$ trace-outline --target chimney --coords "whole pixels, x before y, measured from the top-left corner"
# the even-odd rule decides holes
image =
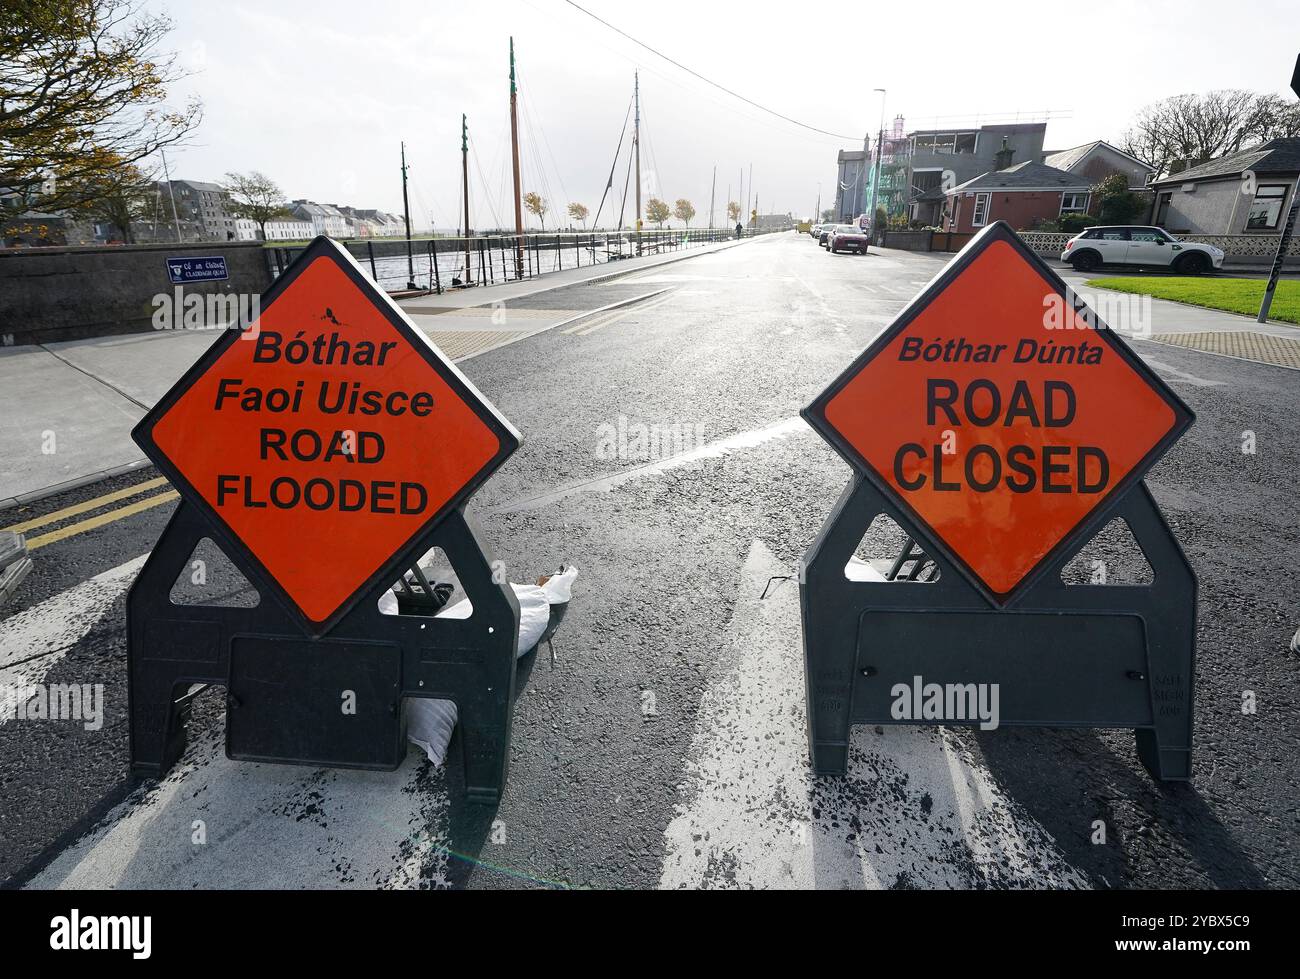
[[[1005,135],[1002,140],[1002,145],[995,155],[996,162],[995,167],[995,171],[1001,171],[1010,167],[1015,150],[1009,147]]]

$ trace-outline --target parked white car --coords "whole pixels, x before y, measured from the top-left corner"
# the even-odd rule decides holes
[[[1072,265],[1076,271],[1087,272],[1104,265],[1131,265],[1169,268],[1180,274],[1195,275],[1222,268],[1225,252],[1213,246],[1176,239],[1161,228],[1150,226],[1096,226],[1088,229],[1067,242],[1060,259]]]

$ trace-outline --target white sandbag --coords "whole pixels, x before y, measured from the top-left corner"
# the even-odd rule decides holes
[[[517,657],[531,650],[537,643],[549,623],[549,608],[551,604],[543,587],[510,583],[520,607],[520,624],[516,653]],[[441,608],[434,618],[465,619],[472,615],[472,604],[468,598]],[[378,605],[381,614],[398,615],[397,598],[391,591],[387,591],[379,598]]]
[[[553,575],[541,586],[550,604],[567,604],[571,599],[571,591],[572,585],[578,574],[577,566],[569,566],[563,572]]]
[[[533,585],[512,584],[520,609],[519,631],[516,657],[521,656],[534,648],[549,623],[550,613],[550,605],[544,588]]]
[[[860,582],[883,582],[887,581],[884,575],[878,571],[870,564],[853,555],[849,559],[845,569],[846,578],[851,581]]]
[[[423,749],[433,765],[443,765],[447,749],[458,715],[455,703],[448,700],[425,698],[407,698],[405,702],[408,740]]]

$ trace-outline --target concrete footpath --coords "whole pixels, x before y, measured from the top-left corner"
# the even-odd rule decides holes
[[[130,437],[130,429],[215,340],[213,332],[180,330],[131,334],[0,349],[0,511],[149,464]],[[744,239],[564,270],[513,283],[401,299],[400,304],[448,357],[460,361],[556,327],[590,310],[574,309],[508,309],[510,303],[534,294],[618,277],[749,243],[756,239]]]

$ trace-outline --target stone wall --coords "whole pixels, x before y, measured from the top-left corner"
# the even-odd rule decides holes
[[[152,330],[155,295],[175,295],[165,262],[170,257],[225,256],[229,279],[184,285],[184,295],[219,293],[260,296],[272,282],[261,242],[196,243],[117,246],[82,246],[0,249],[0,344],[10,346]]]

